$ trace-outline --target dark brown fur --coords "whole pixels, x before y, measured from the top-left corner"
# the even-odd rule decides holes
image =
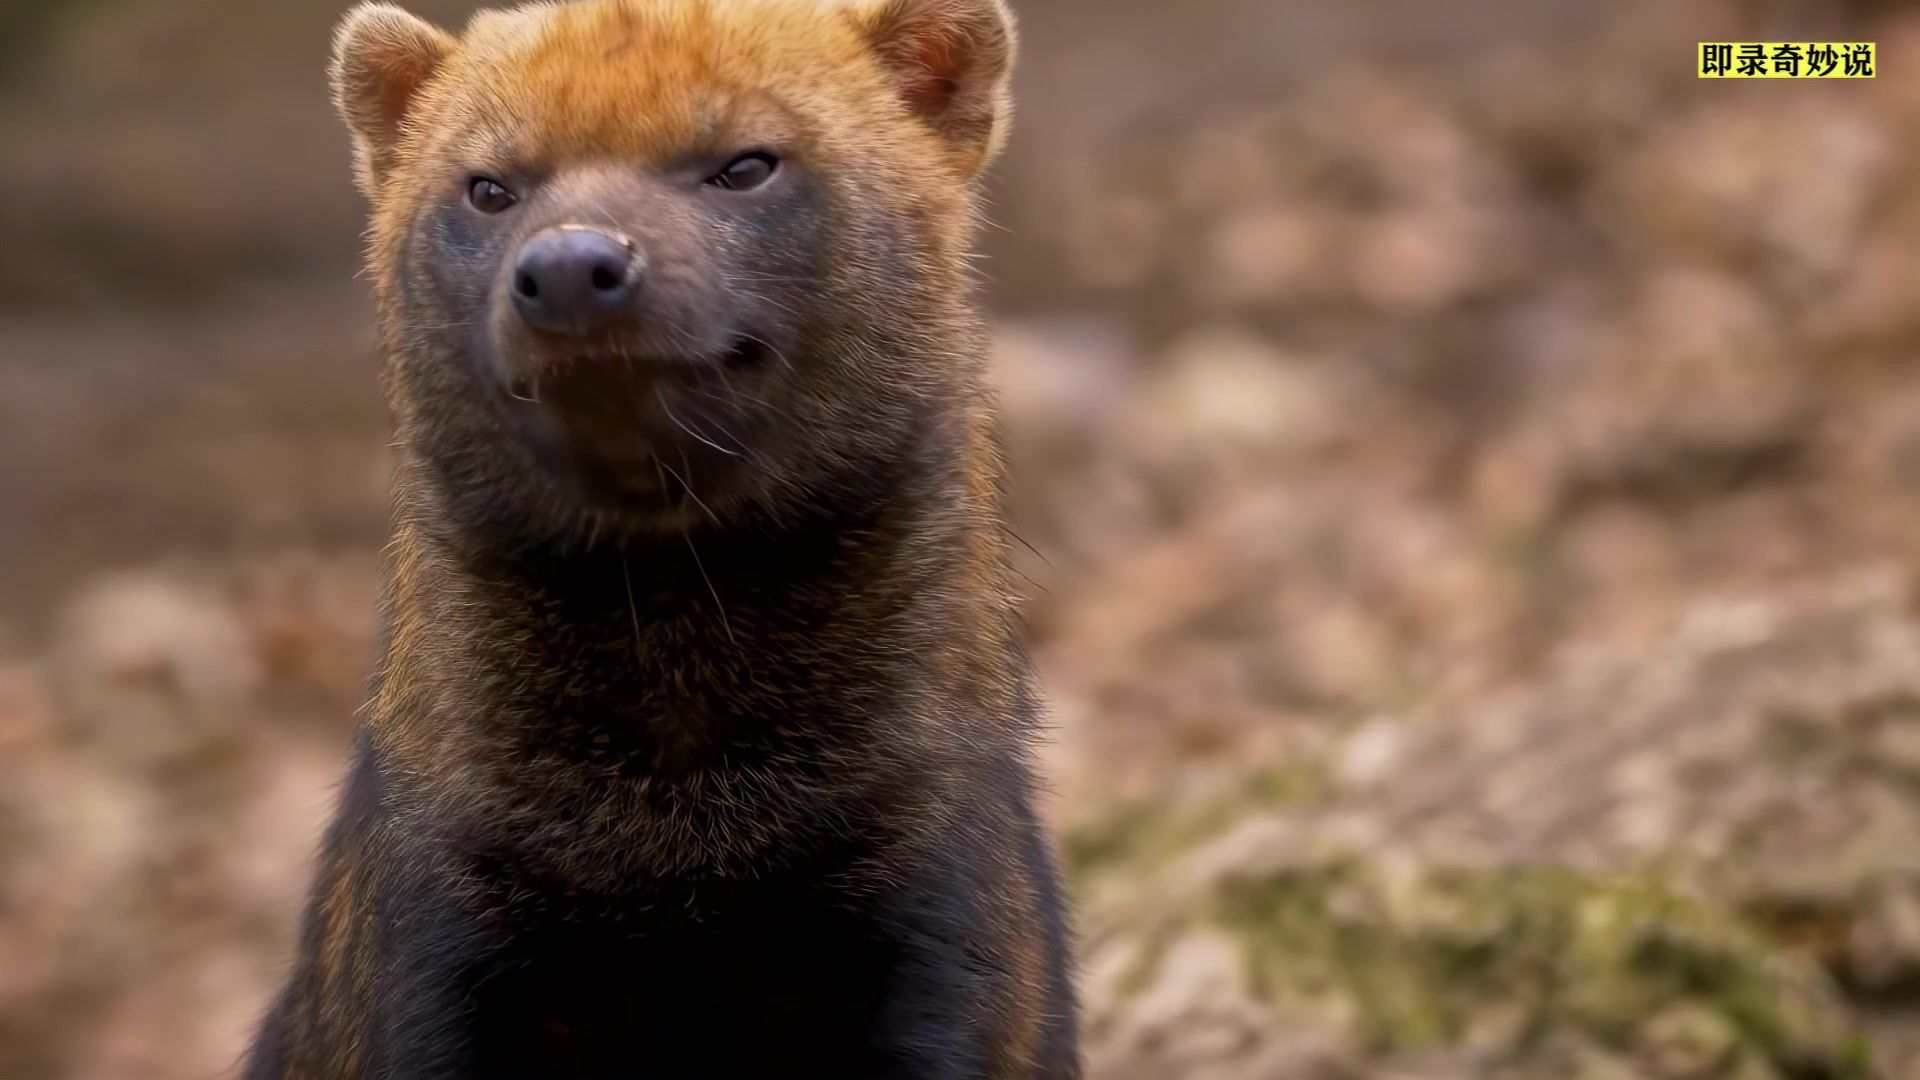
[[[342,30],[334,78],[374,214],[372,254],[402,459],[385,589],[383,655],[340,809],[323,850],[296,967],[249,1057],[249,1077],[470,1076],[1078,1076],[1064,901],[1034,805],[1028,753],[1038,712],[1014,624],[983,336],[966,265],[978,174],[1003,139],[1012,29],[998,0],[597,0],[482,17],[457,39],[379,4],[357,10]],[[650,288],[633,334],[578,356],[503,315],[500,266],[532,231],[590,215],[613,222],[646,249]],[[779,147],[784,185],[748,200],[713,195],[696,177],[742,145]],[[512,215],[480,219],[455,194],[480,166],[509,177],[527,196]],[[738,339],[757,344],[752,366],[713,361]]]

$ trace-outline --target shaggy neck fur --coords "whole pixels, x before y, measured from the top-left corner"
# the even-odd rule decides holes
[[[553,547],[518,548],[437,515],[432,484],[415,468],[402,480],[399,534],[390,570],[385,653],[371,723],[372,739],[417,826],[451,838],[458,849],[506,855],[555,876],[600,888],[659,873],[723,877],[847,849],[854,862],[914,838],[878,832],[901,821],[936,826],[951,786],[975,772],[966,758],[1004,745],[1014,730],[981,727],[1022,693],[1007,628],[997,514],[978,489],[989,447],[968,445],[967,422],[922,429],[913,449],[850,475],[804,514],[779,522],[757,516],[680,535],[640,536],[569,552]]]

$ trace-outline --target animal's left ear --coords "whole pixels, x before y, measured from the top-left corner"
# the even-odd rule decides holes
[[[1016,39],[1013,17],[1003,0],[883,0],[863,18],[865,33],[909,108],[954,147],[956,164],[969,176],[977,174],[992,160],[1004,144],[1011,108],[1009,89]]]

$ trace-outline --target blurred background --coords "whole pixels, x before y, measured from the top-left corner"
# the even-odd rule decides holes
[[[1920,6],[1880,0],[1023,0],[1022,116],[994,186],[988,267],[1012,449],[1032,637],[1056,723],[1046,757],[1080,910],[1089,1056],[1096,1076],[1118,1078],[1828,1078],[1920,1076]],[[368,667],[388,468],[346,143],[326,104],[322,72],[337,0],[0,0],[0,1077],[207,1078],[230,1068],[287,959],[306,873]],[[1873,82],[1697,82],[1699,40],[1875,40],[1884,68]],[[416,0],[415,10],[457,24],[472,4]]]

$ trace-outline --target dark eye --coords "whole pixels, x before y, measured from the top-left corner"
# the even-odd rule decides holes
[[[762,152],[754,152],[739,156],[706,182],[729,191],[747,191],[763,185],[772,177],[778,166],[778,160],[772,155]]]
[[[475,177],[470,182],[468,190],[468,200],[475,209],[485,214],[498,214],[512,207],[517,201],[517,196],[497,181],[484,177]]]

